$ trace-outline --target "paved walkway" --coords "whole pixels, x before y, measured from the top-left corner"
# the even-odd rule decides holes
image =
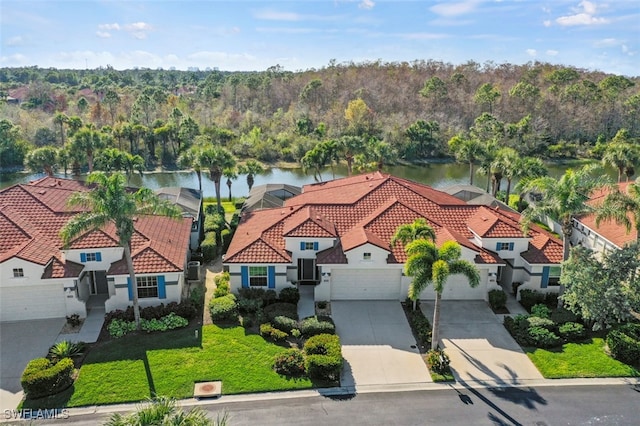
[[[501,319],[496,316],[485,301],[452,301],[444,300],[441,305],[440,332],[440,346],[444,348],[451,360],[451,368],[457,382],[479,382],[501,383],[515,385],[531,380],[538,380],[544,378],[504,327]],[[433,316],[433,302],[421,302],[421,308],[430,321]]]
[[[299,288],[300,299],[298,303],[298,313],[299,319],[303,319],[307,317],[315,315],[315,311],[314,292],[315,286],[311,285],[301,285],[297,288]]]
[[[97,342],[99,336],[105,319],[105,307],[94,307],[89,310],[88,316],[85,319],[81,328],[78,333],[62,334],[61,332],[56,339],[56,342],[67,340],[73,342],[78,342],[93,343]]]
[[[331,301],[332,317],[336,325],[336,330],[341,339],[345,367],[341,379],[341,385],[361,391],[369,387],[407,386],[432,382],[427,367],[414,343],[416,343],[407,321],[401,305],[398,301]]]

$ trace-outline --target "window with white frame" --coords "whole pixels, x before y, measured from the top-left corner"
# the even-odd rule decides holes
[[[138,298],[158,298],[158,283],[157,276],[144,276],[142,277],[136,277],[136,280],[138,288]]]
[[[304,249],[307,250],[314,250],[314,242],[305,242],[304,245],[305,245]]]
[[[366,252],[364,253],[363,254],[363,260],[371,260],[371,256],[372,256],[370,252]]]
[[[266,287],[268,283],[267,266],[250,266],[249,269],[249,285],[253,287],[253,286],[260,287]]]
[[[24,277],[24,273],[23,268],[13,268],[13,277],[16,278],[20,278]]]

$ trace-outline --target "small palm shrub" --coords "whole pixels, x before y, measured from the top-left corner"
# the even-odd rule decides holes
[[[273,366],[275,371],[280,374],[292,377],[298,377],[305,374],[305,364],[303,352],[298,349],[292,348],[287,350],[281,354],[280,354],[275,357]]]
[[[150,400],[144,405],[139,406],[135,412],[127,414],[114,413],[104,425],[109,426],[150,425],[179,425],[202,426],[227,426],[228,415],[225,412],[214,421],[208,418],[206,414],[201,408],[197,407],[185,412],[180,408],[175,400],[167,397],[160,397],[156,399]]]
[[[70,358],[77,357],[83,355],[84,350],[87,345],[83,342],[77,342],[77,343],[65,340],[55,344],[51,346],[48,352],[48,358],[56,362],[64,358]]]

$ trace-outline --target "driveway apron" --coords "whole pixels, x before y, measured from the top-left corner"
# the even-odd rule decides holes
[[[0,406],[5,409],[12,409],[16,407],[22,398],[22,388],[20,382],[21,375],[28,362],[33,359],[46,356],[50,347],[55,341],[65,322],[64,317],[51,319],[9,322],[0,322]]]
[[[479,382],[516,385],[528,380],[535,380],[544,378],[504,327],[499,319],[484,301],[441,301],[440,334],[440,345],[451,359],[451,368],[457,381],[462,382]],[[433,317],[433,301],[423,301],[420,306],[424,313],[431,321]]]
[[[346,362],[341,381],[342,386],[355,386],[356,390],[365,386],[394,385],[431,382],[429,373],[419,352],[400,303],[396,301],[331,301],[332,316],[336,325],[336,330],[341,339],[343,356]]]

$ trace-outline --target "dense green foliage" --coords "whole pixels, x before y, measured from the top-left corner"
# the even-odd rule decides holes
[[[33,399],[55,394],[69,387],[73,382],[74,362],[69,358],[63,358],[56,362],[50,360],[45,358],[37,358],[28,363],[21,377],[21,384],[27,397]]]
[[[640,324],[634,323],[630,323],[622,326],[609,332],[606,339],[607,344],[613,357],[625,363],[633,365],[640,365]]]
[[[622,129],[628,129],[630,139],[637,138],[640,129],[638,79],[537,62],[520,65],[470,62],[458,65],[429,60],[410,62],[331,63],[324,68],[293,72],[274,66],[262,72],[185,71],[139,69],[119,71],[109,67],[92,70],[41,69],[37,68],[0,68],[0,92],[20,100],[20,104],[0,103],[0,120],[8,122],[11,138],[2,138],[0,157],[2,166],[21,166],[27,149],[51,144],[65,152],[64,161],[77,167],[89,168],[93,158],[65,148],[78,143],[87,124],[99,135],[92,146],[118,149],[141,157],[146,168],[178,165],[191,168],[194,162],[177,160],[193,146],[220,146],[244,160],[301,162],[312,171],[340,160],[347,163],[349,170],[383,167],[397,157],[412,160],[453,155],[446,142],[462,132],[481,142],[514,148],[522,156],[581,157],[602,155],[602,148]],[[481,130],[473,123],[484,115],[491,118]],[[255,172],[239,171],[249,179]],[[218,171],[211,173],[212,181],[219,178]],[[192,167],[199,173],[210,168]]]
[[[228,294],[224,296],[210,299],[209,306],[212,322],[237,322],[238,309],[235,295],[231,294]]]

